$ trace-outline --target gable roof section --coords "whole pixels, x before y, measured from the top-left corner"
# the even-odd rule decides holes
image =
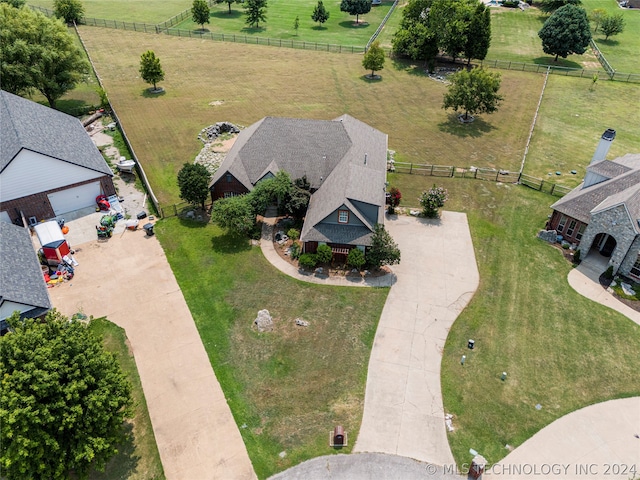
[[[624,199],[632,200],[633,205],[628,209],[631,215],[636,211],[635,202],[635,194],[640,183],[640,169],[634,169],[616,177],[583,189],[581,184],[550,207],[568,216],[587,224],[589,223],[592,211],[598,207],[598,211],[608,208],[620,203]],[[634,220],[640,217],[635,216]]]
[[[22,149],[30,150],[63,161],[78,165],[113,177],[113,173],[78,119],[58,111],[4,91],[0,91],[0,143],[2,147],[0,151],[0,173],[4,170]]]
[[[605,160],[603,160],[588,166],[587,170],[608,178],[613,178],[629,171],[631,168],[627,166],[621,164],[614,161]]]
[[[4,222],[0,222],[0,302],[9,301],[33,306],[35,310],[29,311],[28,315],[38,316],[50,309],[51,305],[47,289],[37,257],[28,231],[24,228]]]
[[[638,227],[637,220],[640,219],[640,183],[634,186],[612,195],[608,197],[594,208],[591,212],[591,215],[595,215],[619,206],[624,206],[627,212],[630,216],[629,220],[635,232],[638,233]]]

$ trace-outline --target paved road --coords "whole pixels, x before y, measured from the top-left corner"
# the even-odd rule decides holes
[[[253,479],[255,475],[243,441],[215,375],[187,305],[156,236],[148,238],[143,230],[124,232],[103,243],[95,241],[74,246],[79,264],[72,282],[61,284],[50,290],[53,305],[68,316],[80,311],[95,317],[104,316],[125,329],[137,364],[166,478],[170,480],[231,479]]]

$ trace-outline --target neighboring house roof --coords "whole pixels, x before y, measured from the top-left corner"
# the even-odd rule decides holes
[[[78,119],[61,112],[4,91],[0,91],[0,143],[2,147],[0,151],[0,173],[6,168],[23,148],[35,152],[66,162],[78,165],[113,177],[113,173]]]
[[[30,317],[36,317],[44,313],[52,308],[43,276],[28,229],[0,221],[0,303],[9,302],[33,306],[34,307],[23,315]]]
[[[384,221],[387,139],[387,135],[347,114],[330,121],[267,117],[254,124],[241,132],[225,160],[211,180],[211,187],[227,173],[231,174],[249,190],[262,178],[269,173],[276,174],[278,170],[287,171],[294,180],[306,175],[313,191],[301,235],[303,241],[369,245],[374,225]],[[363,225],[327,224],[321,222],[341,207],[347,208]]]
[[[628,154],[611,161],[604,160],[587,168],[610,174],[617,171],[621,173],[599,183],[583,188],[583,184],[581,184],[551,206],[555,210],[584,223],[589,224],[592,213],[598,213],[618,205],[624,204],[632,217],[632,223],[640,217],[640,197],[638,196],[640,180],[640,154]]]

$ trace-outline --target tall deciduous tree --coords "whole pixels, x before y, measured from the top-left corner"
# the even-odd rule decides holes
[[[153,51],[149,50],[141,55],[140,69],[139,70],[142,78],[145,82],[153,85],[153,90],[157,90],[157,82],[164,80],[164,72],[161,66],[160,59],[156,57]]]
[[[467,26],[465,40],[462,52],[467,59],[467,64],[470,64],[471,59],[483,60],[486,56],[491,42],[491,16],[489,7],[479,2]]]
[[[419,22],[415,22],[399,29],[394,35],[392,41],[393,52],[398,55],[405,55],[413,60],[425,60],[425,65],[429,65],[429,71],[432,71],[435,63],[435,58],[439,52],[437,36],[423,23]]]
[[[401,254],[397,245],[391,236],[386,230],[384,225],[376,224],[374,228],[374,232],[372,236],[372,244],[367,251],[366,256],[367,263],[374,268],[379,268],[384,265],[392,265],[400,263]]]
[[[242,0],[216,0],[216,3],[227,3],[228,5],[228,14],[231,14],[232,10],[231,9],[231,5],[234,3],[242,3]]]
[[[603,19],[608,16],[607,10],[600,8],[596,8],[590,12],[589,16],[589,20],[594,23],[594,33],[597,33],[599,27]]]
[[[185,163],[182,168],[178,173],[177,180],[180,192],[180,198],[191,204],[200,206],[204,210],[205,206],[205,202],[209,194],[209,183],[211,175],[205,166],[201,164],[194,164]]]
[[[342,0],[340,6],[340,10],[347,13],[351,15],[356,15],[356,24],[359,23],[359,15],[368,13],[371,9],[371,0]]]
[[[14,331],[0,338],[0,376],[2,383],[0,410],[0,464],[3,478],[16,479],[68,479],[71,473],[84,479],[91,468],[103,469],[107,460],[117,452],[116,446],[124,440],[123,423],[132,406],[131,387],[112,354],[105,352],[100,338],[91,332],[87,325],[74,320],[70,321],[55,311],[48,314],[46,321],[34,320],[21,321],[16,314],[9,321]]]
[[[255,214],[250,199],[249,195],[241,195],[222,199],[219,199],[214,202],[211,214],[212,221],[220,226],[238,234],[246,235],[251,231],[255,224]]]
[[[538,34],[542,41],[543,51],[548,54],[555,55],[555,60],[560,56],[565,59],[569,54],[583,54],[586,50],[589,44],[591,38],[591,34],[585,10],[580,7],[568,4],[560,8],[551,15],[545,22]]]
[[[540,10],[546,13],[551,13],[566,5],[570,4],[578,6],[582,4],[582,0],[542,0],[539,5]]]
[[[323,1],[319,0],[315,7],[311,17],[313,21],[322,24],[326,22],[329,18],[330,14],[323,5]]]
[[[434,0],[428,15],[429,19],[428,21],[429,27],[437,36],[439,48],[441,49],[454,60],[464,52],[467,41],[468,27],[476,7],[476,0]]]
[[[443,109],[452,108],[455,112],[464,111],[463,119],[468,120],[470,115],[482,113],[492,113],[496,111],[503,97],[498,94],[501,82],[501,78],[499,73],[491,73],[481,68],[474,68],[470,70],[464,69],[457,72],[450,77],[451,83],[448,88],[447,92],[444,96]]]
[[[368,70],[371,70],[371,78],[375,78],[375,72],[383,69],[385,61],[385,53],[381,46],[380,47],[379,41],[375,41],[370,47],[365,54],[362,63],[363,67]]]
[[[54,0],[54,12],[55,16],[64,20],[67,24],[80,23],[84,16],[84,7],[80,0]]]
[[[50,19],[40,13],[27,8],[15,8],[4,2],[0,4],[0,51],[1,61],[0,74],[3,89],[15,94],[24,95],[36,90],[43,94],[51,107],[55,108],[56,101],[65,93],[73,89],[89,72],[89,66],[66,27],[60,20]]]
[[[624,18],[622,14],[616,14],[612,15],[607,15],[601,22],[601,29],[603,34],[605,34],[605,41],[610,37],[608,36],[613,36],[623,32],[625,24]]]
[[[246,17],[245,23],[252,27],[259,28],[259,21],[266,22],[267,0],[246,0],[244,4],[245,13]]]
[[[206,0],[193,0],[192,9],[191,8],[192,15],[192,19],[195,23],[200,25],[202,30],[204,28],[204,24],[210,24],[210,9],[209,5]]]

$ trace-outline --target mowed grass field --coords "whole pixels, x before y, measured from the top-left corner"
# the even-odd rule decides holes
[[[393,0],[384,0],[381,5],[372,7],[370,12],[359,16],[357,25],[355,21],[356,17],[340,11],[340,0],[323,1],[325,8],[330,15],[329,19],[322,25],[310,19],[318,0],[280,0],[268,2],[266,14],[267,18],[266,22],[260,22],[258,27],[250,27],[245,23],[246,17],[242,4],[232,4],[231,14],[226,3],[214,5],[211,9],[210,23],[204,25],[205,31],[220,33],[264,37],[276,39],[325,43],[364,47],[392,6]],[[191,30],[195,33],[201,32],[201,25],[195,24],[190,18],[172,28]],[[294,27],[295,17],[299,16],[299,27],[297,33]]]
[[[446,179],[393,173],[388,180],[403,193],[403,205],[417,206],[419,193],[436,183],[448,189],[451,196],[444,209],[464,212],[468,216],[480,277],[480,286],[470,303],[457,319],[449,332],[443,354],[441,378],[445,411],[453,415],[454,432],[449,433],[450,446],[458,464],[471,463],[470,448],[479,451],[492,465],[510,452],[505,446],[517,447],[543,427],[571,411],[610,399],[640,395],[640,385],[633,381],[640,366],[637,348],[640,343],[640,327],[627,318],[576,293],[568,284],[567,277],[571,267],[559,250],[536,238],[536,234],[544,225],[555,197],[520,186],[467,179]],[[468,338],[476,341],[473,352],[467,348]],[[502,371],[508,372],[507,381],[500,381]],[[464,366],[459,363],[463,354],[467,356]]]
[[[222,120],[246,126],[268,115],[332,120],[345,112],[389,134],[389,148],[397,151],[397,160],[434,164],[487,166],[512,170],[519,169],[529,129],[544,79],[542,75],[503,71],[502,91],[506,99],[497,114],[479,117],[471,126],[460,125],[453,114],[441,108],[445,84],[426,77],[421,67],[388,59],[380,81],[370,82],[365,77],[361,55],[338,54],[226,43],[118,31],[116,36],[112,30],[82,27],[81,32],[107,90],[161,203],[165,204],[178,201],[177,172],[185,162],[191,162],[202,146],[196,137],[202,128]],[[140,79],[138,71],[140,55],[150,48],[161,59],[166,79],[159,84],[167,90],[162,96],[150,97],[145,93],[148,86]]]
[[[261,479],[315,456],[350,452],[359,430],[362,417],[368,361],[378,321],[388,292],[387,288],[330,287],[301,282],[279,272],[265,259],[259,247],[251,247],[247,239],[232,236],[214,225],[183,221],[173,216],[157,224],[156,231],[187,302],[214,369],[244,440],[257,475]],[[350,438],[349,446],[338,451],[328,446],[328,433],[336,425],[343,425]],[[267,309],[275,321],[273,331],[259,334],[252,324],[260,309]],[[309,322],[309,327],[295,326],[296,317]]]

